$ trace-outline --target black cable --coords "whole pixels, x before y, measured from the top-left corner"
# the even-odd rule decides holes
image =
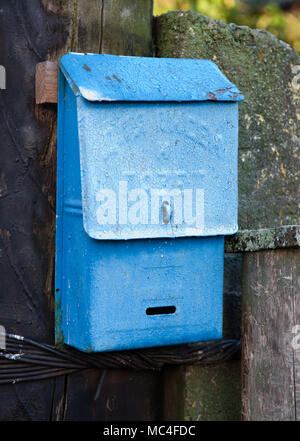
[[[240,340],[222,340],[210,343],[200,343],[117,352],[91,353],[86,353],[70,347],[65,347],[60,350],[48,344],[40,343],[30,339],[12,334],[6,334],[6,349],[0,349],[0,384],[4,384],[38,380],[69,374],[87,368],[112,369],[128,368],[136,370],[157,370],[166,365],[206,365],[222,363],[238,356],[240,352]]]

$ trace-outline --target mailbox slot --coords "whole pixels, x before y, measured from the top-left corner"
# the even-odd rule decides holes
[[[161,306],[159,307],[150,307],[146,309],[146,314],[149,315],[157,315],[170,314],[174,314],[176,310],[176,307],[174,306]]]

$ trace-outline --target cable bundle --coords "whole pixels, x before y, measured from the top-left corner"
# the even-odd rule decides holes
[[[230,360],[240,353],[240,340],[223,340],[211,343],[201,343],[126,351],[118,352],[88,353],[82,352],[70,347],[59,350],[51,345],[40,343],[30,339],[12,334],[6,334],[6,350],[0,349],[0,384],[39,380],[67,374],[83,369],[93,368],[108,369],[130,368],[136,370],[150,369],[157,370],[166,365],[206,365],[220,363]]]

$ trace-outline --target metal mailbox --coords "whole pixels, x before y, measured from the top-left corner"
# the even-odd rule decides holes
[[[58,121],[58,166],[56,244],[56,339],[84,351],[119,350],[217,339],[222,337],[222,297],[224,235],[237,232],[237,203],[238,101],[243,99],[238,89],[225,77],[214,63],[208,60],[142,58],[122,56],[70,53],[61,58],[59,74]]]

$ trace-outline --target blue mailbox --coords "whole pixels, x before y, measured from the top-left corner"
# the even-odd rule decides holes
[[[84,351],[102,351],[128,349],[217,339],[222,337],[222,302],[224,235],[237,232],[237,206],[238,101],[243,99],[238,89],[225,77],[214,63],[208,60],[145,58],[120,56],[70,53],[61,58],[59,75],[58,122],[58,166],[56,244],[56,339]]]

